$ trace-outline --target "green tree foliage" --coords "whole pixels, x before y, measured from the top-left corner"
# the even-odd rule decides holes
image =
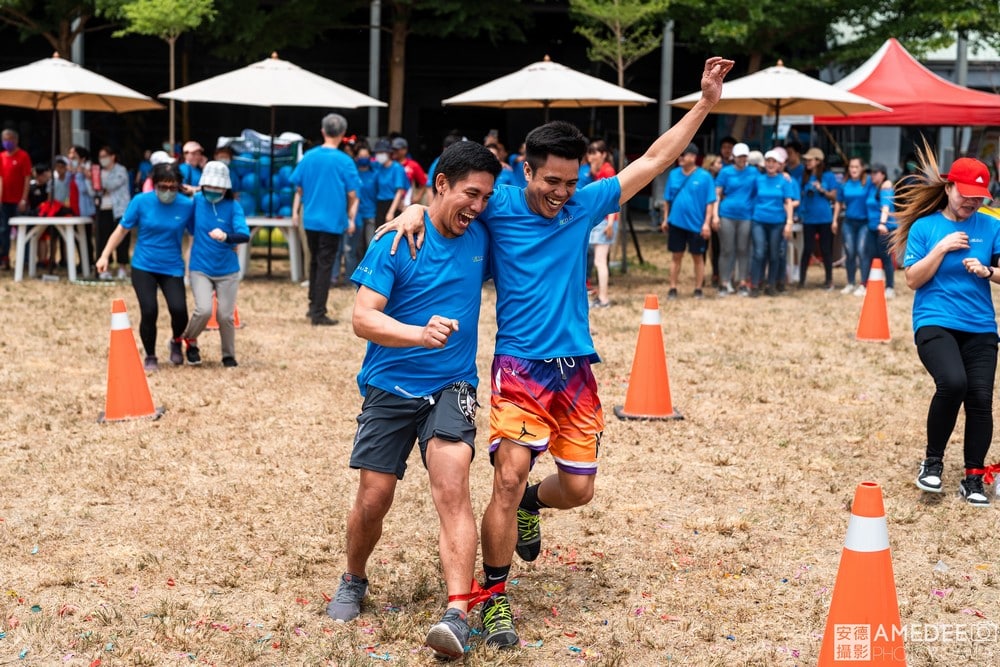
[[[570,0],[570,17],[578,23],[573,29],[589,41],[588,58],[606,64],[616,73],[617,85],[624,86],[626,70],[641,58],[659,47],[662,41],[662,27],[671,0]],[[618,107],[619,170],[624,167],[625,146],[624,107]]]

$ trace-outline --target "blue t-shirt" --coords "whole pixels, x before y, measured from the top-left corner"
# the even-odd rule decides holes
[[[968,272],[961,261],[968,257],[975,257],[984,265],[990,266],[992,257],[1000,254],[1000,226],[994,218],[978,212],[962,223],[950,220],[939,212],[914,221],[909,231],[903,263],[903,267],[909,267],[926,256],[942,238],[955,231],[962,231],[968,235],[970,248],[946,253],[934,275],[915,291],[912,312],[913,331],[925,326],[937,326],[975,333],[998,332],[992,298],[992,283]]]
[[[894,211],[894,191],[891,187],[887,189],[877,188],[872,188],[870,195],[866,201],[867,209],[867,216],[868,228],[872,231],[877,231],[881,218],[882,206],[888,206],[889,213],[886,225],[889,231],[895,230],[898,226],[895,220]]]
[[[440,159],[440,155],[431,162],[430,166],[427,171],[427,182],[429,187],[433,187],[434,177],[436,171],[437,165]]]
[[[788,173],[792,181],[796,183],[801,183],[805,172],[805,167],[804,163],[800,162],[796,167],[786,168],[787,173]]]
[[[185,267],[181,247],[182,238],[193,212],[193,203],[191,198],[179,194],[173,203],[166,205],[160,202],[155,191],[138,194],[131,201],[120,223],[125,229],[136,229],[136,238],[131,262],[132,266],[147,272],[179,277],[184,275]]]
[[[179,166],[179,170],[181,174],[183,184],[193,186],[199,186],[202,173],[202,169],[195,167],[193,167],[185,162],[182,162]]]
[[[363,396],[368,385],[405,397],[430,395],[455,382],[464,381],[476,386],[478,382],[476,359],[479,317],[483,283],[489,276],[489,234],[481,223],[473,222],[461,236],[449,239],[440,235],[425,212],[425,239],[415,261],[405,251],[390,256],[391,234],[371,243],[365,256],[352,275],[352,282],[368,287],[388,299],[384,313],[402,323],[424,327],[434,314],[458,320],[459,330],[451,334],[445,347],[438,349],[418,347],[386,347],[370,342],[357,381]]]
[[[348,193],[353,191],[356,195],[362,186],[354,160],[340,149],[324,146],[319,146],[308,151],[293,171],[290,181],[294,186],[302,189],[302,222],[304,230],[341,234],[348,228]]]
[[[594,348],[590,333],[585,260],[591,228],[619,209],[621,190],[617,176],[599,180],[575,192],[554,219],[544,218],[529,209],[524,190],[509,186],[497,186],[480,218],[489,228],[491,240],[490,250],[497,295],[496,315],[498,330],[496,335],[495,354],[507,354],[531,360],[594,355]]]
[[[667,221],[670,225],[694,232],[700,232],[706,220],[706,206],[716,201],[715,184],[710,172],[697,166],[688,176],[678,167],[669,172],[664,194],[664,199],[671,204]]]
[[[576,186],[578,189],[584,187],[594,181],[594,179],[591,173],[591,168],[588,162],[584,161],[580,166],[578,172],[578,178]]]
[[[854,220],[867,220],[867,200],[871,193],[873,186],[871,180],[866,180],[865,184],[858,180],[852,179],[848,178],[843,184],[838,193],[839,201],[846,204],[845,209],[845,217]]]
[[[193,198],[194,213],[188,224],[188,231],[192,237],[192,242],[189,261],[189,269],[213,277],[223,276],[239,272],[240,268],[236,250],[239,244],[226,241],[218,241],[210,237],[209,232],[218,227],[229,236],[249,237],[249,231],[242,206],[233,200],[224,199],[213,205],[199,192]]]
[[[376,214],[376,175],[374,165],[376,164],[372,162],[372,166],[367,169],[358,169],[361,187],[357,194],[359,198],[359,204],[357,216],[359,220],[370,219],[374,218]]]
[[[787,219],[784,203],[785,199],[797,200],[798,196],[798,187],[781,172],[771,177],[765,173],[759,173],[755,178],[753,190],[753,210],[751,218],[754,222],[769,224],[785,223]]]
[[[808,181],[801,189],[801,202],[798,210],[803,222],[807,224],[820,224],[833,223],[833,204],[825,195],[817,190],[814,185],[817,181],[815,174],[810,174]],[[819,181],[821,189],[828,191],[839,192],[839,186],[835,174],[824,171]]]
[[[757,175],[759,173],[755,167],[747,166],[740,170],[734,165],[726,165],[720,172],[716,179],[716,189],[722,188],[723,197],[719,205],[719,216],[739,220],[750,220],[752,212],[752,197],[753,185]]]
[[[395,198],[397,190],[402,189],[407,191],[410,187],[410,182],[406,174],[405,168],[398,162],[394,161],[386,165],[373,164],[376,176],[376,201],[391,201]]]

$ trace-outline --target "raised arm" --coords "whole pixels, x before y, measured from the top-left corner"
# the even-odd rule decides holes
[[[618,176],[621,189],[620,204],[623,205],[669,166],[675,162],[684,148],[689,144],[707,115],[720,99],[724,77],[733,67],[733,61],[716,56],[706,61],[701,83],[702,95],[700,100],[673,126],[653,143],[642,156],[625,167]]]

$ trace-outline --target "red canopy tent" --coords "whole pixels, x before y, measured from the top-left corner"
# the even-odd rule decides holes
[[[892,112],[869,112],[840,116],[815,116],[814,123],[818,125],[880,125],[887,126],[920,125],[955,126],[1000,125],[1000,96],[962,87],[935,74],[920,63],[894,38],[889,38],[877,52],[855,71],[834,85],[892,108]]]

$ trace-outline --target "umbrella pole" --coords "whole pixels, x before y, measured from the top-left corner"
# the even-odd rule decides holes
[[[58,140],[58,120],[57,97],[56,93],[52,94],[52,127],[51,150],[50,166],[53,176],[55,172],[54,167],[54,160],[57,153],[59,143]],[[48,187],[48,202],[53,201],[54,195],[54,187],[51,183],[51,177]]]
[[[268,187],[266,191],[268,194],[268,217],[274,218],[273,204],[274,198],[273,186],[274,166],[274,148],[276,124],[276,107],[271,105],[270,161],[269,164],[269,174]],[[267,277],[271,278],[272,262],[272,243],[273,227],[269,227],[268,232],[267,265]]]
[[[774,129],[774,135],[772,143],[772,147],[777,146],[780,137],[779,130],[780,115],[781,105],[781,101],[779,98],[776,102],[775,122]]]

